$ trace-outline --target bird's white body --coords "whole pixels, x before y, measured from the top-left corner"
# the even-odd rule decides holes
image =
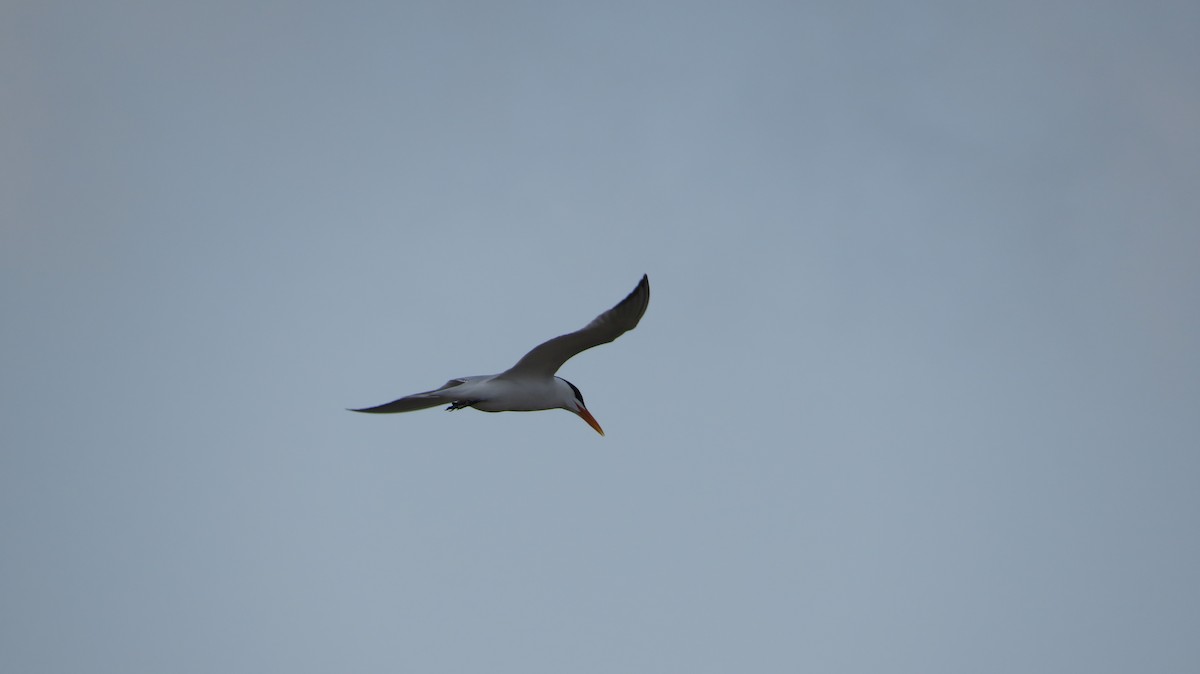
[[[546,378],[505,378],[498,374],[457,378],[464,383],[451,387],[457,399],[478,401],[469,405],[475,409],[488,412],[517,411],[537,411],[561,408],[566,403],[575,399],[573,391],[566,381],[556,377]]]
[[[649,296],[648,278],[644,275],[635,289],[624,300],[577,331],[559,336],[540,344],[524,356],[510,369],[498,374],[456,378],[437,389],[407,396],[382,405],[352,411],[380,414],[412,411],[449,403],[451,410],[469,407],[488,412],[515,411],[534,411],[562,408],[577,414],[603,436],[603,431],[587,409],[578,388],[554,374],[568,359],[585,350],[614,340],[637,325],[648,306]]]

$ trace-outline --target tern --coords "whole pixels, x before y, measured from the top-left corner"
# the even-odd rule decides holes
[[[585,350],[611,342],[638,325],[648,306],[650,291],[648,277],[644,274],[634,290],[613,308],[599,315],[582,329],[553,338],[532,349],[511,368],[499,374],[461,377],[452,379],[438,389],[409,395],[379,406],[349,410],[356,412],[382,414],[407,412],[448,404],[447,412],[468,407],[487,412],[564,409],[578,415],[603,437],[604,431],[586,407],[580,389],[555,374],[566,361]]]

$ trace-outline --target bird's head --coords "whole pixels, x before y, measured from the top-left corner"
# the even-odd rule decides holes
[[[555,380],[560,390],[560,396],[563,401],[561,407],[577,415],[603,436],[604,432],[601,427],[586,407],[581,393],[578,388],[564,379],[556,376]]]

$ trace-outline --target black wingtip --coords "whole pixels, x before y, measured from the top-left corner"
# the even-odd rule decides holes
[[[648,274],[644,274],[636,287],[629,295],[623,303],[632,301],[636,298],[640,299],[641,303],[641,307],[638,313],[637,318],[634,322],[634,326],[638,323],[648,307],[650,296],[650,289],[649,285]]]

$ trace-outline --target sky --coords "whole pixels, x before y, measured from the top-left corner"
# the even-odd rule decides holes
[[[1176,673],[1200,667],[1200,47],[1200,5],[1188,2],[458,2],[16,2],[0,10],[0,581],[0,670],[16,672],[505,672]],[[602,438],[568,412],[357,415],[345,411],[435,387],[452,377],[503,371],[539,341],[578,328],[625,296],[645,272],[653,287],[649,310],[636,330],[563,366],[608,434]]]

